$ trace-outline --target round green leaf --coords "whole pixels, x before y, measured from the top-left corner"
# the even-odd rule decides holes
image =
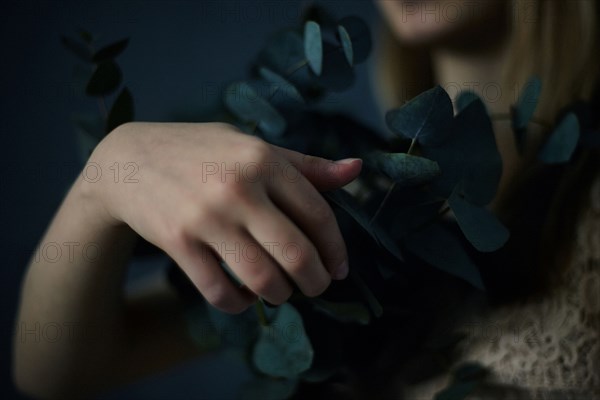
[[[578,120],[574,113],[567,113],[562,119],[558,125],[553,131],[542,148],[538,156],[541,161],[547,164],[555,164],[568,162],[576,148],[580,137],[580,128]]]
[[[227,313],[221,311],[206,302],[206,309],[211,324],[208,328],[212,331],[216,331],[223,343],[234,348],[247,349],[256,339],[259,333],[259,322],[254,307],[249,308],[240,314],[234,315]]]
[[[305,55],[311,69],[317,76],[321,75],[323,60],[323,44],[320,25],[313,21],[306,21],[304,29],[304,45]]]
[[[423,229],[417,230],[406,236],[404,243],[406,250],[433,266],[452,275],[456,276],[468,282],[476,288],[483,290],[484,286],[478,267],[474,264],[461,242],[453,232],[451,232],[439,224],[432,224]]]
[[[513,109],[512,120],[513,129],[519,130],[522,129],[526,129],[530,121],[533,116],[537,106],[541,92],[541,80],[536,77],[532,77],[525,85]]]
[[[259,70],[259,74],[265,79],[274,85],[275,89],[279,92],[283,92],[289,97],[301,103],[304,103],[304,99],[296,87],[286,79],[269,69],[265,67],[261,67]]]
[[[338,22],[338,26],[341,26],[347,34],[351,40],[352,46],[352,62],[350,65],[358,64],[366,60],[370,53],[372,46],[372,41],[369,27],[361,18],[354,16],[349,16],[342,19]],[[340,31],[340,40],[344,40],[342,36]]]
[[[309,369],[313,359],[313,349],[305,330],[301,316],[295,308],[288,302],[278,307],[277,313],[273,321],[267,326],[262,326],[258,340],[255,345],[252,356],[253,361],[258,370],[270,376],[291,378]]]
[[[369,216],[365,213],[360,205],[349,193],[342,189],[322,193],[325,198],[343,210],[360,226],[371,236],[378,245],[385,249],[400,261],[404,261],[400,250],[395,242],[389,235],[387,231],[375,223],[371,223]]]
[[[86,90],[86,94],[93,96],[104,96],[110,94],[118,87],[121,82],[122,76],[120,69],[113,61],[105,61],[98,64],[87,85]]]
[[[245,122],[254,122],[258,123],[258,128],[267,135],[271,137],[278,137],[282,135],[286,128],[286,122],[276,109],[271,106],[268,101],[263,98],[248,84],[244,82],[239,82],[231,85],[226,89],[224,99],[225,104],[233,114]]]
[[[459,113],[465,109],[474,101],[478,100],[479,98],[476,94],[470,91],[464,91],[460,93],[459,94],[456,99],[456,108],[458,113]]]
[[[499,249],[505,244],[509,237],[509,232],[490,211],[482,207],[474,205],[469,202],[460,194],[457,186],[455,190],[448,200],[448,203],[455,215],[457,222],[465,236],[469,241],[478,251],[485,252],[491,252]]]
[[[393,180],[402,186],[416,186],[430,181],[441,173],[438,164],[434,161],[421,157],[411,155],[404,153],[387,153],[379,152],[374,156],[376,166],[384,173]]]
[[[450,133],[453,120],[453,108],[452,103],[447,93],[442,87],[438,85],[416,97],[400,108],[389,111],[386,115],[386,121],[389,128],[395,133],[417,141],[421,144],[427,146],[439,146],[444,142]]]
[[[344,26],[338,25],[338,33],[340,41],[342,45],[343,51],[349,66],[353,66],[354,60],[354,54],[352,40],[348,32]]]
[[[450,128],[451,133],[442,146],[428,146],[422,148],[423,155],[429,159],[434,160],[438,163],[441,170],[441,175],[432,181],[431,186],[435,193],[444,197],[448,197],[459,182],[463,181],[463,193],[468,200],[477,205],[487,205],[495,196],[502,172],[502,160],[497,148],[492,124],[482,100],[476,98],[467,107],[456,116]]]

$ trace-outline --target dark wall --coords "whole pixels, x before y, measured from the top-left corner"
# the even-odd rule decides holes
[[[302,0],[175,1],[160,0],[138,1],[83,1],[9,0],[0,5],[0,28],[2,38],[0,86],[3,100],[0,109],[0,131],[2,155],[0,159],[0,207],[1,241],[4,263],[1,270],[1,330],[0,334],[1,388],[4,398],[16,397],[9,378],[10,348],[20,281],[29,257],[70,184],[76,177],[80,167],[71,114],[80,111],[95,111],[96,103],[80,94],[71,76],[76,60],[60,46],[60,34],[73,34],[79,26],[100,35],[104,43],[123,37],[131,37],[129,48],[118,60],[124,72],[124,79],[134,95],[138,120],[165,121],[175,118],[191,118],[219,100],[217,89],[230,80],[243,77],[250,63],[268,34],[281,27],[291,25],[297,21]],[[220,391],[221,383],[227,386],[226,363],[213,364],[205,362],[181,368],[137,386],[128,392],[117,393],[114,398],[163,398],[174,388],[189,385],[199,390],[196,397],[229,397],[233,391]],[[366,65],[358,67],[359,79],[353,90],[328,102],[328,106],[347,110],[372,126],[377,126],[378,115],[369,96]],[[371,21],[375,16],[375,7],[367,0],[321,1],[339,16],[357,14]],[[198,378],[209,374],[205,382],[214,382],[214,387],[197,388]]]

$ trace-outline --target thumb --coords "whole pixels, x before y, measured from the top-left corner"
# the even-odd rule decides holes
[[[307,155],[294,151],[274,146],[279,153],[281,154],[303,174],[313,185],[318,191],[326,191],[339,188],[349,183],[358,177],[362,167],[362,160],[358,158],[351,158],[335,161],[328,160],[323,158]]]

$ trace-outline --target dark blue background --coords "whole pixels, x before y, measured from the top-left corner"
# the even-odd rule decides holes
[[[136,101],[136,120],[165,121],[200,115],[202,110],[219,101],[218,89],[228,81],[244,77],[251,62],[269,33],[297,22],[303,2],[298,0],[176,1],[158,0],[136,1],[83,1],[11,0],[0,5],[0,29],[2,33],[2,55],[0,127],[3,154],[0,158],[0,203],[1,243],[4,262],[2,268],[0,353],[2,398],[16,397],[9,377],[11,342],[20,281],[29,257],[70,184],[76,178],[80,164],[71,116],[75,112],[96,110],[95,102],[81,95],[73,80],[72,72],[77,60],[60,47],[60,34],[73,34],[79,26],[100,35],[102,44],[124,37],[131,37],[129,48],[117,59]],[[115,394],[113,398],[232,398],[236,382],[243,379],[245,371],[237,371],[231,379],[231,364],[225,356],[217,360],[202,360],[172,371]],[[378,128],[380,119],[369,90],[367,64],[357,68],[359,78],[353,90],[327,100],[326,107],[345,110],[369,125]],[[377,17],[374,5],[368,0],[326,0],[321,2],[339,17],[355,14],[375,23]]]

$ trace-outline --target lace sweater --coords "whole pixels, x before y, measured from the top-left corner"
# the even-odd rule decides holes
[[[461,356],[456,365],[472,361],[483,365],[491,371],[489,377],[466,399],[520,399],[572,399],[583,400],[600,399],[600,180],[597,179],[591,191],[591,206],[582,216],[577,226],[576,241],[571,264],[567,270],[562,284],[550,295],[540,300],[532,301],[519,307],[507,307],[495,310],[489,314],[463,326],[467,337],[462,346]],[[403,388],[403,398],[411,400],[435,398],[436,393],[448,386],[451,376],[443,376],[418,385]]]

